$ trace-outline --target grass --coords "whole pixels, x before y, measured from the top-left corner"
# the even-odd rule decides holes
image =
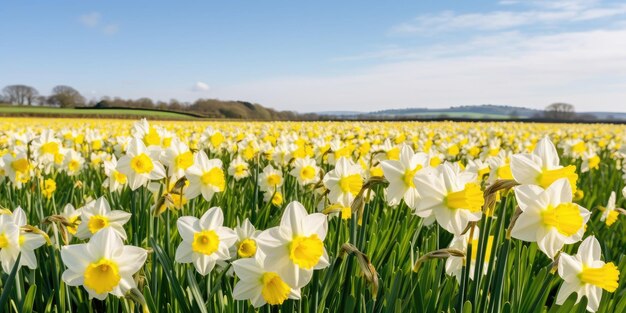
[[[69,117],[104,117],[113,118],[120,117],[137,119],[143,117],[157,119],[192,120],[199,119],[189,115],[172,112],[153,110],[121,109],[80,109],[68,108],[16,106],[6,105],[0,105],[0,115],[11,116],[41,116],[60,117],[58,116]]]

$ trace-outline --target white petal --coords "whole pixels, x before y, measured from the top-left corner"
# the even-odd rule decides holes
[[[213,207],[206,212],[202,215],[199,221],[200,227],[204,230],[212,230],[217,228],[223,225],[223,221],[224,219],[223,214],[221,208],[217,207]]]

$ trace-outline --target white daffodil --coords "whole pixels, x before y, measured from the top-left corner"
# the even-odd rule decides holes
[[[18,206],[12,213],[0,214],[0,261],[2,264],[2,268],[5,273],[10,273],[20,253],[21,255],[19,266],[26,266],[31,269],[37,268],[37,260],[33,250],[45,244],[45,239],[42,235],[23,231],[19,229],[27,223],[25,212]]]
[[[327,173],[326,174],[323,179],[324,186],[330,191],[328,195],[329,200],[333,203],[341,203],[347,206],[349,206],[360,191],[363,185],[363,181],[362,170],[360,166],[355,164],[347,158],[341,157],[336,161],[335,168]]]
[[[69,204],[66,204],[61,215],[63,217],[68,221],[66,222],[73,224],[72,226],[66,226],[66,228],[70,235],[76,235],[76,234],[78,230],[78,226],[81,222],[80,218],[82,213],[82,209],[75,209],[73,205],[68,203]]]
[[[598,309],[602,294],[603,289],[609,292],[615,292],[619,285],[619,277],[620,273],[615,264],[611,262],[607,263],[601,260],[601,248],[597,239],[593,236],[589,236],[581,244],[578,249],[577,254],[572,256],[565,253],[560,254],[558,262],[558,272],[560,276],[564,281],[561,286],[557,295],[556,304],[563,304],[570,294],[577,292],[577,304],[584,295],[588,300],[586,309],[591,312],[595,312]]]
[[[222,226],[223,222],[223,213],[219,207],[213,207],[203,214],[200,219],[192,216],[184,216],[179,218],[177,222],[177,226],[179,233],[183,239],[176,251],[175,260],[179,263],[193,263],[195,268],[202,275],[206,275],[212,271],[217,261],[222,261],[230,259],[229,249],[237,240],[237,236],[233,230],[227,227]]]
[[[250,175],[249,168],[249,164],[240,157],[242,156],[237,156],[237,158],[236,158],[230,162],[228,170],[228,174],[235,178],[235,180],[239,181],[241,179],[249,176]]]
[[[468,172],[456,173],[455,167],[451,164],[447,162],[434,169],[429,169],[421,171],[414,177],[414,183],[421,197],[416,209],[415,214],[423,218],[428,218],[433,214],[439,225],[448,231],[456,235],[460,235],[471,221],[479,221],[482,215],[482,207],[484,203],[483,193],[480,187],[476,182],[476,174]]]
[[[174,181],[185,175],[185,171],[194,164],[194,156],[187,145],[178,138],[174,138],[171,143],[169,147],[166,149],[161,161],[168,166],[168,174]]]
[[[14,157],[11,153],[8,153],[3,156],[4,168],[4,173],[19,190],[22,187],[24,183],[28,182],[31,178],[33,173],[33,167],[30,161],[27,156],[26,152],[21,150],[16,152]]]
[[[126,175],[117,170],[117,158],[113,155],[110,160],[104,160],[104,166],[105,174],[107,177],[103,183],[103,185],[108,187],[112,191],[118,191],[122,190],[128,181]]]
[[[462,274],[462,270],[465,260],[463,257],[450,256],[446,261],[445,266],[445,270],[448,275],[455,276],[460,283]],[[477,258],[480,233],[479,227],[474,228],[473,238],[471,239],[472,247],[471,260],[469,272],[469,278],[474,279],[475,266]],[[468,246],[470,239],[470,230],[463,235],[455,236],[449,246],[450,248],[460,250],[467,254]],[[487,239],[487,243],[483,260],[484,263],[482,276],[488,272],[488,265],[490,261],[494,237],[490,235]]]
[[[237,239],[235,243],[230,249],[231,257],[246,258],[250,258],[255,256],[259,250],[257,246],[256,239],[261,232],[257,230],[247,218],[238,226],[234,230],[237,236]]]
[[[317,165],[315,160],[307,157],[308,158],[297,158],[294,163],[294,168],[290,171],[290,175],[296,178],[300,186],[302,186],[313,183],[317,182],[319,179],[318,175],[319,171],[319,167]]]
[[[127,154],[119,159],[117,166],[117,170],[125,175],[126,175],[128,184],[132,191],[146,184],[151,180],[156,180],[164,178],[166,175],[163,165],[158,161],[159,157],[158,154],[151,150],[149,151],[142,140],[136,138],[132,138],[127,150]]]
[[[82,155],[72,149],[67,149],[63,161],[63,168],[69,176],[73,176],[78,175],[83,166],[85,160]]]
[[[619,211],[617,210],[616,209],[616,192],[612,191],[607,204],[602,213],[601,220],[601,221],[605,222],[607,226],[611,226],[613,224],[617,221],[619,215]]]
[[[280,225],[263,231],[257,238],[257,243],[266,257],[265,262],[274,265],[279,276],[291,287],[297,289],[302,287],[309,282],[315,269],[322,269],[329,265],[328,256],[323,242],[327,232],[328,224],[326,215],[319,213],[308,214],[304,207],[299,202],[295,201],[287,205],[282,217]]]
[[[400,152],[399,160],[386,160],[381,162],[385,178],[389,181],[389,185],[387,189],[387,200],[390,205],[396,205],[403,199],[409,208],[416,209],[420,196],[414,184],[413,178],[417,172],[428,165],[428,155],[424,153],[414,153],[413,149],[407,145],[403,145]]]
[[[263,172],[259,174],[258,180],[258,184],[261,191],[266,192],[273,193],[283,185],[284,181],[283,177],[282,172],[274,168],[270,165],[267,165],[263,170]]]
[[[88,203],[80,209],[81,213],[81,222],[79,225],[75,235],[81,239],[86,239],[91,237],[95,234],[104,229],[109,228],[113,229],[118,236],[124,240],[126,239],[126,233],[123,227],[123,225],[129,221],[131,214],[127,212],[119,210],[111,210],[108,201],[103,197],[101,197],[96,200]]]
[[[533,185],[522,185],[514,188],[518,206],[522,212],[517,219],[511,233],[512,237],[529,242],[537,242],[539,249],[552,259],[565,244],[572,244],[581,240],[585,230],[585,226],[590,216],[590,212],[576,203],[572,203],[572,191],[568,180],[564,178],[556,181],[546,189]]]
[[[122,240],[112,228],[107,228],[94,235],[88,243],[64,246],[60,249],[63,262],[67,268],[62,275],[63,281],[70,286],[83,286],[88,293],[90,298],[96,298],[103,301],[109,293],[121,298],[131,289],[137,287],[133,276],[145,263],[147,256],[147,251],[139,247],[124,245]]]
[[[225,177],[222,167],[222,161],[219,159],[211,159],[210,161],[204,151],[201,151],[196,154],[194,165],[190,166],[186,171],[185,174],[189,182],[189,186],[185,188],[185,195],[188,199],[192,199],[201,194],[206,201],[210,201],[215,193],[223,192],[226,186]]]
[[[576,190],[576,184],[578,177],[576,173],[576,166],[572,165],[564,167],[560,165],[560,160],[557,151],[555,147],[548,137],[545,137],[538,142],[532,154],[516,154],[511,157],[511,171],[514,178],[518,183],[523,184],[539,185],[544,188],[548,188],[553,182],[561,178],[567,178],[574,193]]]
[[[34,153],[34,158],[37,162],[43,166],[47,166],[53,164],[57,155],[62,152],[63,147],[60,139],[57,138],[55,132],[51,129],[45,129],[37,138],[32,141],[31,148]]]
[[[281,305],[286,299],[300,299],[300,289],[294,289],[287,284],[280,275],[274,264],[270,264],[265,258],[252,258],[238,259],[232,263],[235,273],[239,279],[233,290],[233,298],[236,300],[250,300],[255,309],[267,303],[271,305]]]

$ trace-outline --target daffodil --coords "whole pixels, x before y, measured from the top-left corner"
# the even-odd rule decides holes
[[[187,145],[184,142],[177,138],[174,138],[171,143],[162,156],[162,163],[167,165],[168,170],[168,174],[174,181],[185,175],[185,171],[194,164],[194,156]]]
[[[560,165],[560,160],[556,149],[554,145],[547,136],[538,142],[532,154],[517,154],[512,156],[511,161],[511,171],[514,178],[519,184],[527,184],[538,185],[546,189],[555,181],[562,178],[566,178],[569,182],[573,192],[576,192],[576,185],[578,177],[576,173],[576,166],[572,165],[564,167]]]
[[[482,214],[482,207],[484,203],[483,192],[480,186],[476,182],[476,174],[469,172],[465,172],[457,173],[453,165],[447,162],[434,169],[429,169],[421,171],[414,177],[414,183],[421,196],[416,208],[415,214],[423,218],[427,218],[433,215],[440,226],[446,230],[456,235],[460,235],[465,229],[469,222],[481,220]]]
[[[2,268],[5,273],[10,273],[16,262],[18,256],[21,252],[19,267],[26,266],[31,269],[37,268],[37,260],[34,251],[45,243],[45,238],[41,235],[36,233],[24,231],[20,229],[27,224],[26,213],[18,206],[13,212],[5,214],[0,214],[0,263],[2,263]]]
[[[253,258],[238,259],[232,263],[235,273],[239,279],[233,290],[233,298],[236,300],[249,300],[256,309],[264,304],[277,305],[282,305],[286,299],[300,299],[300,289],[294,289],[280,276],[279,271],[274,264],[269,263],[266,258]]]
[[[428,166],[428,155],[424,153],[414,153],[413,149],[407,145],[403,145],[400,151],[399,160],[386,160],[381,162],[385,178],[389,181],[389,185],[387,189],[387,200],[390,205],[396,205],[403,199],[410,208],[415,209],[420,198],[420,195],[415,187],[413,179],[417,172]]]
[[[539,249],[549,257],[554,258],[557,253],[566,244],[572,244],[581,240],[585,230],[585,226],[590,216],[590,212],[576,203],[572,203],[572,191],[568,179],[562,178],[551,184],[548,188],[544,189],[536,185],[522,185],[514,188],[515,194],[519,208],[522,212],[517,219],[513,227],[511,234],[513,238],[529,242],[537,242]]]
[[[126,185],[128,181],[127,177],[124,173],[120,172],[117,168],[117,158],[113,155],[110,160],[104,160],[104,170],[107,177],[103,183],[103,185],[108,187],[109,190],[114,191],[119,191],[123,189]]]
[[[237,239],[235,243],[230,249],[231,257],[244,258],[250,258],[255,256],[259,250],[256,241],[256,239],[261,232],[257,230],[251,222],[246,218],[241,224],[234,228],[234,230],[237,236]]]
[[[85,161],[81,154],[71,149],[67,149],[67,150],[63,159],[63,168],[69,176],[75,176],[79,174],[82,168]]]
[[[577,295],[577,304],[584,295],[588,299],[586,309],[591,312],[598,310],[602,296],[602,290],[609,292],[615,292],[619,286],[619,278],[620,272],[616,265],[612,262],[606,263],[601,260],[601,246],[597,239],[593,236],[589,236],[583,241],[579,247],[576,255],[570,255],[565,253],[561,253],[558,260],[558,274],[564,281],[561,286],[557,295],[556,304],[563,304],[570,295],[575,292]]]
[[[242,156],[238,156],[230,162],[228,169],[228,174],[230,175],[238,181],[250,175],[249,168],[249,164],[240,157]]]
[[[131,288],[137,288],[133,275],[141,269],[147,259],[147,251],[139,247],[124,245],[122,240],[112,228],[107,228],[94,235],[88,243],[64,246],[61,249],[61,258],[67,268],[62,275],[63,281],[70,286],[83,286],[91,298],[103,300],[110,294],[122,298]]]
[[[194,164],[186,170],[185,175],[189,181],[189,186],[185,188],[185,195],[188,199],[192,199],[201,194],[206,201],[210,201],[215,193],[223,192],[225,188],[226,184],[225,176],[222,167],[222,161],[219,159],[209,159],[204,151],[201,151],[196,154]]]
[[[275,266],[276,272],[286,284],[296,289],[301,288],[309,282],[313,274],[313,270],[325,268],[329,265],[328,256],[323,242],[326,236],[328,224],[326,215],[319,213],[308,214],[300,202],[294,201],[287,205],[281,219],[280,226],[273,227],[262,232],[257,238],[257,243],[263,253],[266,257],[265,261]]]
[[[118,236],[124,240],[126,239],[126,233],[123,227],[123,225],[129,221],[131,214],[127,212],[119,210],[111,210],[108,201],[103,197],[101,197],[96,200],[88,203],[79,209],[81,213],[80,217],[81,223],[79,224],[75,235],[81,239],[85,239],[90,238],[97,233],[104,229],[111,228]]]
[[[151,180],[158,180],[163,178],[167,175],[162,164],[158,161],[159,157],[154,152],[147,149],[143,141],[133,137],[130,142],[127,151],[125,155],[119,159],[116,169],[126,176],[128,185],[132,190],[135,190],[142,186],[147,184]]]
[[[234,245],[238,237],[232,229],[222,226],[223,222],[223,213],[219,207],[213,207],[203,214],[200,219],[192,216],[184,216],[179,218],[177,222],[178,231],[183,240],[176,250],[175,259],[177,263],[192,263],[197,271],[202,275],[206,275],[212,271],[217,261],[222,261],[230,259],[229,248]]]
[[[276,169],[270,165],[267,165],[259,175],[258,179],[258,183],[261,191],[266,192],[272,193],[282,186],[284,182],[284,178],[283,177],[282,172]]]
[[[333,203],[342,203],[349,206],[362,188],[363,184],[362,169],[347,158],[341,156],[337,161],[334,169],[330,171],[324,176],[323,181],[324,186],[329,190],[328,198]]]
[[[293,169],[290,171],[290,175],[296,178],[298,182],[301,186],[317,182],[319,179],[318,172],[319,174],[319,168],[316,163],[314,159],[308,158],[297,158],[294,163]]]
[[[619,212],[616,208],[616,194],[613,190],[611,193],[608,201],[606,207],[603,208],[602,216],[601,217],[601,221],[605,222],[607,226],[610,226],[616,222],[619,216]]]
[[[470,241],[471,241],[472,247],[469,274],[469,279],[474,279],[475,266],[476,266],[479,245],[480,231],[479,227],[475,227],[473,231],[473,236],[470,240],[471,229],[464,234],[460,235],[454,237],[449,246],[450,248],[459,250],[467,254]],[[445,270],[448,275],[455,276],[460,283],[461,280],[463,265],[468,263],[465,259],[466,258],[451,256],[446,261],[445,266]],[[488,265],[491,259],[491,251],[492,251],[494,236],[488,236],[484,257],[481,259],[484,263],[482,275],[488,274]]]

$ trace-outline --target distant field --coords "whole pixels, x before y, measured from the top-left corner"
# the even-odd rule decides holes
[[[511,117],[507,115],[497,114],[482,113],[466,112],[449,112],[441,111],[443,112],[433,111],[421,113],[401,114],[386,114],[378,115],[376,116],[390,117],[407,118],[411,117],[428,118],[437,118],[445,115],[446,116],[452,118],[471,118],[478,119],[482,118],[497,119],[508,119]]]
[[[8,105],[0,105],[0,115],[9,116],[44,116],[57,117],[61,116],[68,117],[96,117],[100,116],[105,117],[123,117],[132,118],[145,117],[157,119],[164,119],[187,120],[198,119],[195,117],[179,113],[153,110],[119,109],[81,109],[65,108],[43,107],[12,106]]]

